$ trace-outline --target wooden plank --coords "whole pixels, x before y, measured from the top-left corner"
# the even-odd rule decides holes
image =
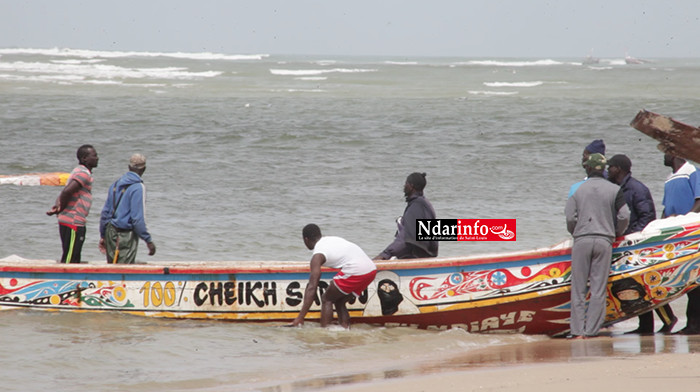
[[[679,157],[696,162],[700,162],[700,129],[673,119],[673,118],[644,110],[641,110],[630,123],[632,127],[660,142],[658,146],[660,151]]]

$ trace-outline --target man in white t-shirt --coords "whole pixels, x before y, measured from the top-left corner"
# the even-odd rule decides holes
[[[290,325],[295,326],[302,325],[305,317],[314,301],[321,275],[321,266],[332,268],[341,270],[334,277],[328,288],[321,297],[321,316],[320,323],[322,327],[328,326],[333,318],[333,305],[338,316],[338,323],[345,328],[350,328],[350,319],[346,304],[353,296],[359,297],[376,276],[376,265],[359,246],[340,237],[328,236],[322,236],[320,228],[314,224],[308,224],[303,229],[303,240],[307,248],[314,252],[310,262],[310,277],[304,293],[302,308],[297,316]]]

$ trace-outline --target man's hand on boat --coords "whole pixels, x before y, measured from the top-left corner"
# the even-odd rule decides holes
[[[287,327],[299,327],[303,326],[304,322],[304,319],[302,318],[296,317],[290,324],[284,325]]]

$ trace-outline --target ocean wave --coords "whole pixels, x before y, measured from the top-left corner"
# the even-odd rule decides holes
[[[327,77],[319,76],[305,76],[303,77],[299,77],[295,78],[295,80],[314,81],[320,81],[327,80]]]
[[[89,85],[108,86],[143,87],[149,88],[158,87],[166,87],[169,85],[162,83],[126,83],[119,80],[89,79],[76,75],[26,75],[0,74],[0,80],[19,82],[44,83],[51,83],[61,85]],[[183,85],[172,85],[172,87],[179,87],[190,86],[189,84]]]
[[[326,91],[322,89],[274,89],[270,91],[277,93],[279,92],[300,93],[322,93]]]
[[[519,93],[517,92],[513,92],[493,91],[468,91],[469,94],[476,95],[486,95],[501,96],[505,96],[516,95]]]
[[[318,60],[314,62],[314,63],[318,65],[325,66],[336,64],[339,61],[335,60]]]
[[[535,81],[533,82],[484,82],[483,85],[490,87],[537,87],[545,83],[541,81]]]
[[[269,70],[271,74],[275,75],[286,76],[308,76],[319,75],[329,73],[356,73],[373,72],[377,72],[377,69],[363,69],[355,68],[351,69],[341,68],[334,68],[332,69],[323,69],[301,70],[272,69]]]
[[[270,56],[267,54],[231,55],[207,52],[196,53],[178,52],[151,52],[129,51],[104,51],[61,48],[40,49],[26,48],[10,49],[0,49],[0,54],[20,55],[24,54],[31,55],[40,55],[62,57],[75,57],[91,59],[96,58],[111,58],[134,57],[164,57],[184,59],[203,60],[260,60]]]
[[[70,59],[66,60],[51,60],[50,62],[57,64],[91,64],[103,62],[106,60],[102,59],[93,59],[81,60]]]
[[[383,63],[390,65],[418,65],[418,62],[412,61],[398,62],[400,61],[386,61]]]
[[[609,70],[614,69],[613,67],[609,66],[588,66],[588,69],[595,70]]]
[[[464,62],[457,63],[457,65],[476,65],[487,66],[518,67],[541,66],[564,65],[571,63],[567,63],[548,59],[542,59],[544,60],[524,61],[510,61],[488,60],[476,60]]]
[[[215,71],[205,71],[195,72],[187,71],[187,68],[177,67],[153,68],[130,68],[96,63],[84,64],[75,64],[27,62],[21,62],[0,63],[0,70],[25,73],[42,73],[52,75],[72,75],[85,78],[105,79],[122,78],[130,78],[143,79],[147,78],[158,79],[199,79],[215,77],[221,75],[223,72]]]

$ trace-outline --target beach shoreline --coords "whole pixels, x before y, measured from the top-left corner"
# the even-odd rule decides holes
[[[554,339],[545,341],[488,347],[410,369],[385,370],[368,373],[317,378],[278,386],[268,390],[301,391],[318,390],[344,392],[375,392],[390,390],[417,392],[441,390],[490,391],[518,390],[523,391],[553,391],[565,388],[569,391],[610,390],[618,388],[630,388],[638,390],[652,390],[667,386],[672,382],[675,387],[695,387],[700,379],[700,336],[666,335],[657,334],[653,336],[625,335],[613,335],[583,340]]]

